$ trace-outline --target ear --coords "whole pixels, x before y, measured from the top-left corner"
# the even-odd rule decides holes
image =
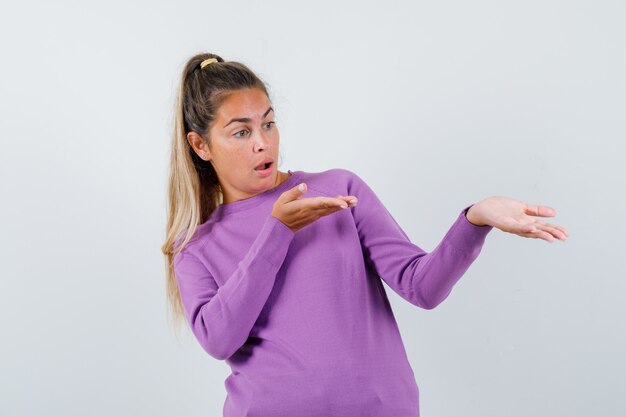
[[[194,150],[199,157],[204,160],[209,161],[212,157],[209,147],[207,143],[201,135],[194,131],[192,131],[187,134],[187,140],[190,145]]]

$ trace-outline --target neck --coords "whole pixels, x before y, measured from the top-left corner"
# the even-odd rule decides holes
[[[274,183],[270,188],[271,189],[279,185],[290,177],[290,174],[285,172],[278,171],[276,177],[276,179]],[[233,201],[237,201],[239,200],[234,200],[229,196],[227,194],[223,193],[223,204],[227,204]]]

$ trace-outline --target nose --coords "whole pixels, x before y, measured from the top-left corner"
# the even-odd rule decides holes
[[[257,152],[261,150],[266,150],[269,148],[270,144],[270,140],[268,136],[262,131],[260,131],[256,136],[254,143],[254,151]]]

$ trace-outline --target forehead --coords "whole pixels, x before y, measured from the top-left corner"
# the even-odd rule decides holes
[[[245,118],[260,119],[266,111],[271,105],[270,101],[263,91],[256,88],[249,89],[237,90],[227,94],[220,106],[217,113],[217,118],[222,121],[226,122],[234,118]]]

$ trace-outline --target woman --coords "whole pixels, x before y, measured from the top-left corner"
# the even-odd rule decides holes
[[[548,206],[530,206],[507,197],[490,197],[464,208],[437,247],[429,253],[414,245],[367,184],[352,171],[337,168],[317,173],[278,170],[279,135],[266,86],[247,66],[211,54],[197,54],[188,60],[181,76],[172,146],[167,239],[162,248],[167,259],[168,295],[175,317],[184,317],[201,345],[212,357],[226,361],[233,371],[225,381],[227,397],[223,407],[224,417],[260,416],[419,417],[419,392],[381,279],[409,303],[429,310],[441,303],[479,254],[488,233],[494,228],[525,237],[565,240],[569,233],[562,227],[542,222],[530,216],[551,217],[556,213]]]

